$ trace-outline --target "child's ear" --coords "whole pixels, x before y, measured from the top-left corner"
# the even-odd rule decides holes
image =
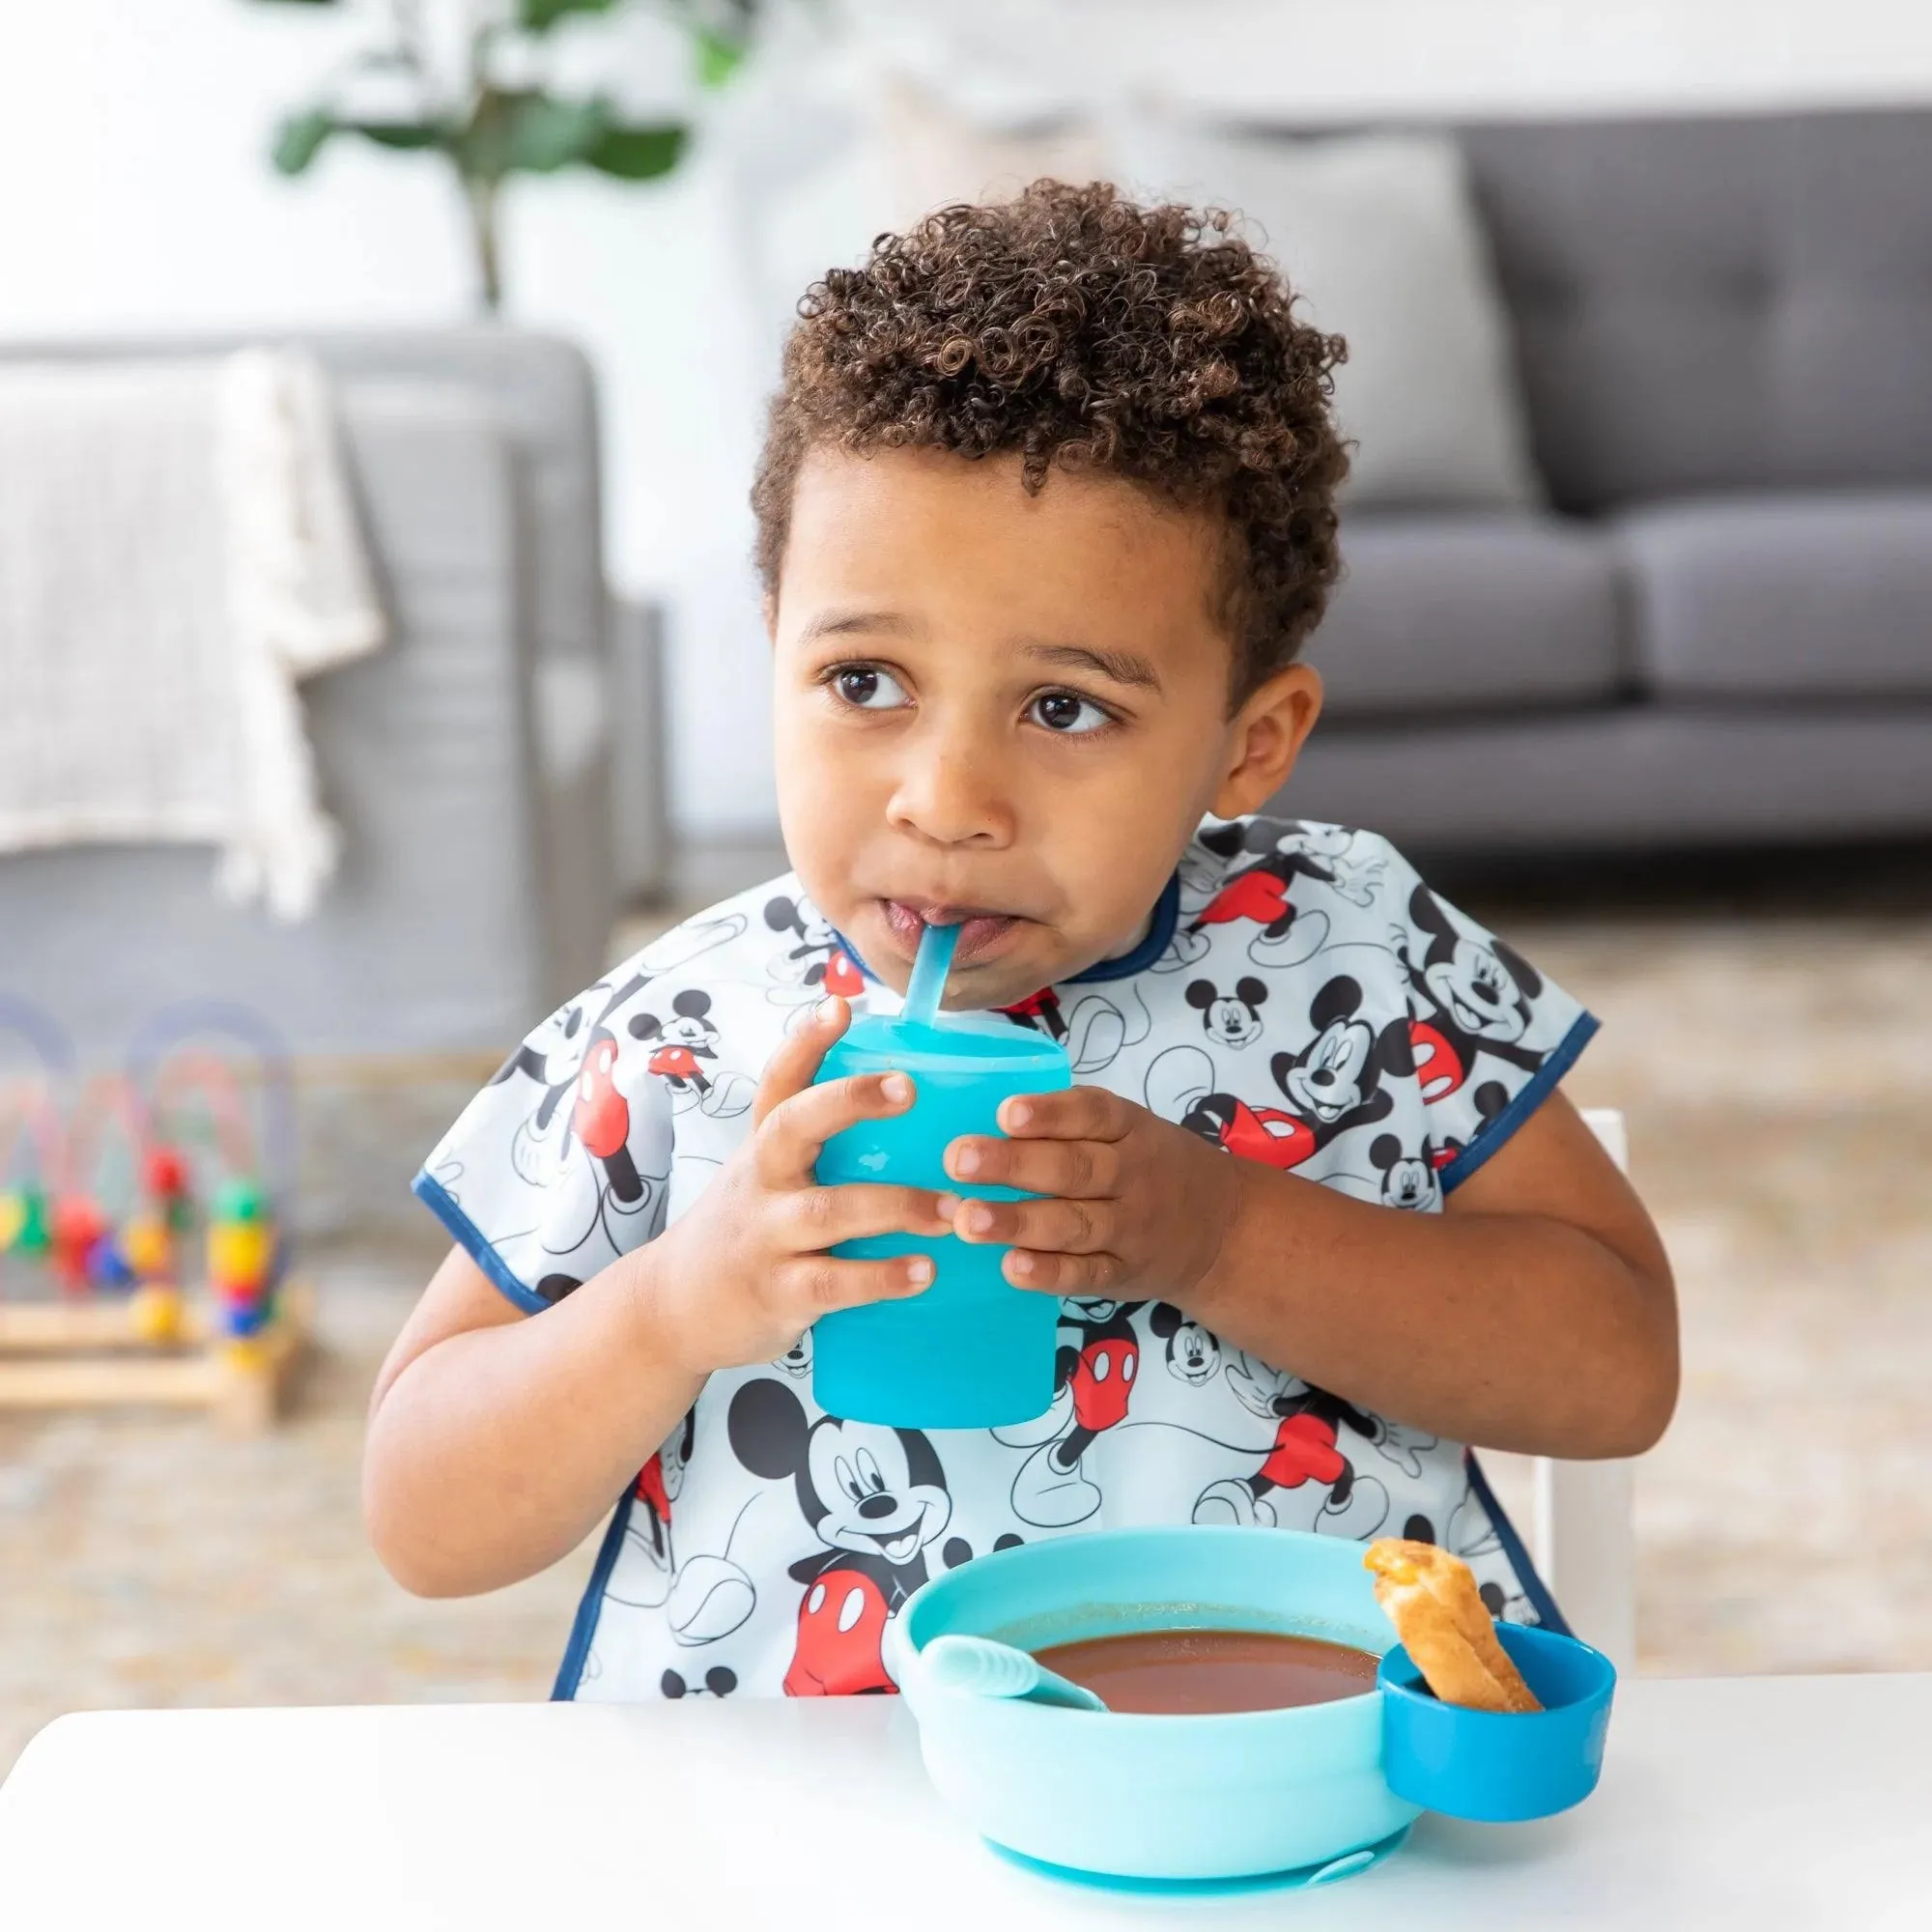
[[[761,608],[763,620],[769,641],[775,644],[779,611],[776,591],[766,591],[762,597]]]
[[[1216,817],[1236,818],[1259,810],[1290,777],[1302,746],[1321,713],[1323,687],[1319,673],[1307,664],[1292,664],[1268,678],[1241,704],[1229,727],[1227,767],[1210,808]]]

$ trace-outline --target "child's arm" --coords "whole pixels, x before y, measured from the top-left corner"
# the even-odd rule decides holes
[[[364,1509],[377,1553],[402,1583],[422,1595],[457,1595],[501,1586],[542,1569],[574,1548],[669,1434],[713,1370],[767,1360],[782,1352],[823,1312],[921,1290],[931,1266],[923,1256],[872,1262],[833,1259],[822,1251],[843,1240],[893,1233],[944,1234],[958,1204],[952,1197],[890,1185],[816,1186],[812,1170],[824,1140],[859,1120],[903,1112],[914,1091],[905,1075],[863,1076],[811,1087],[812,1075],[849,1017],[844,1002],[830,1001],[778,1051],[759,1086],[752,1132],[687,1213],[655,1240],[624,1257],[536,1318],[520,1316],[460,1249],[445,1258],[384,1362],[372,1400],[364,1467]]]
[[[1007,1275],[1017,1285],[1063,1294],[1161,1295],[1232,1343],[1377,1412],[1455,1439],[1530,1453],[1580,1458],[1637,1454],[1661,1436],[1677,1400],[1678,1357],[1674,1289],[1662,1244],[1639,1200],[1559,1091],[1451,1195],[1442,1215],[1381,1207],[1222,1152],[1186,1131],[1096,1087],[1008,1103],[1000,1122],[1011,1138],[958,1141],[949,1152],[949,1172],[967,1188],[998,1181],[1056,1198],[1011,1205],[966,1201],[955,1223],[964,1238],[1015,1243]]]

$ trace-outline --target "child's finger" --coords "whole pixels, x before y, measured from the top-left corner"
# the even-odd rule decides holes
[[[1091,1254],[1108,1249],[1114,1233],[1114,1214],[1105,1205],[1065,1199],[1043,1199],[1038,1201],[1005,1203],[968,1200],[960,1206],[952,1225],[962,1239],[975,1244],[1004,1244],[1037,1252]]]
[[[1146,1112],[1100,1087],[1079,1086],[1055,1093],[1015,1096],[1003,1103],[996,1118],[1003,1132],[1016,1138],[1048,1138],[1115,1141],[1124,1138],[1139,1119],[1146,1119]]]
[[[768,1187],[807,1186],[812,1179],[812,1168],[827,1139],[861,1121],[901,1113],[913,1103],[915,1090],[911,1078],[902,1072],[856,1075],[807,1088],[781,1101],[756,1130],[755,1144],[758,1175]]]
[[[957,1196],[908,1187],[867,1183],[847,1183],[801,1188],[787,1195],[780,1214],[786,1237],[799,1253],[826,1249],[845,1241],[891,1235],[942,1236],[952,1233],[961,1204]]]
[[[783,1101],[810,1088],[828,1048],[843,1034],[850,1019],[850,1008],[842,998],[833,997],[821,1001],[805,1023],[784,1037],[767,1065],[753,1103],[753,1126],[757,1128]]]
[[[1109,1292],[1119,1287],[1126,1274],[1121,1258],[1110,1253],[1080,1255],[1040,1252],[1015,1248],[1003,1259],[1003,1276],[1016,1288],[1064,1295]]]
[[[1122,1166],[1118,1144],[1104,1141],[1021,1140],[966,1136],[949,1145],[945,1161],[947,1176],[969,1188],[993,1184],[1016,1187],[1032,1192],[1079,1199],[1114,1198],[1119,1192]]]
[[[807,1323],[825,1313],[885,1299],[901,1298],[923,1292],[933,1279],[933,1264],[927,1256],[916,1255],[874,1261],[844,1260],[823,1256],[807,1256],[781,1264],[776,1272],[776,1287],[788,1307],[797,1310]]]

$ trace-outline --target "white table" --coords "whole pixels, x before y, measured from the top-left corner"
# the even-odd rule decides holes
[[[200,1932],[322,1927],[568,1932],[599,1927],[848,1932],[1186,1926],[1494,1932],[1516,1926],[1917,1932],[1932,1925],[1932,1675],[1629,1682],[1620,1690],[1603,1786],[1577,1812],[1537,1825],[1483,1829],[1426,1817],[1388,1864],[1327,1889],[1179,1900],[1091,1891],[1013,1869],[944,1811],[925,1784],[910,1717],[896,1698],[602,1706],[438,1707],[80,1715],[60,1720],[34,1741],[0,1792],[0,1925],[20,1932],[193,1926]]]

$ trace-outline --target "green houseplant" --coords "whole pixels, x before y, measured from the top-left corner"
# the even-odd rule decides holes
[[[390,150],[436,154],[454,171],[467,212],[480,299],[493,313],[501,305],[500,202],[510,178],[582,166],[623,181],[643,182],[671,173],[685,152],[691,129],[680,121],[629,119],[604,93],[563,95],[530,80],[553,31],[575,16],[618,14],[630,6],[668,19],[684,32],[699,81],[713,87],[728,79],[747,50],[763,0],[457,0],[453,33],[432,34],[422,0],[388,0],[383,23],[323,97],[286,116],[275,130],[270,159],[283,175],[298,177],[338,135],[355,136]],[[341,7],[346,0],[268,0],[268,4]]]

